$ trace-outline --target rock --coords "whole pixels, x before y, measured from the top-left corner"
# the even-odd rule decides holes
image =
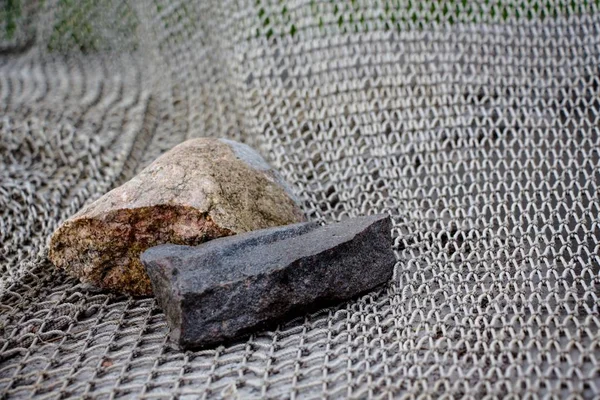
[[[270,168],[263,158],[248,146],[225,139],[200,138],[184,142],[163,155],[129,181],[90,204],[62,224],[53,235],[50,241],[49,257],[53,263],[86,282],[111,290],[136,295],[148,295],[152,293],[149,279],[138,257],[147,248],[164,243],[197,245],[211,239],[306,220],[292,192],[280,175]]]
[[[392,279],[395,258],[392,248],[391,221],[388,216],[379,215],[351,219],[324,227],[309,223],[272,228],[214,240],[196,247],[173,245],[163,245],[147,249],[140,257],[151,279],[157,301],[164,311],[170,326],[172,338],[184,348],[195,348],[218,344],[265,327],[269,327],[285,318],[339,302],[369,290]]]

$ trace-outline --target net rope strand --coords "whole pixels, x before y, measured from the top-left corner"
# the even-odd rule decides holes
[[[0,2],[0,398],[163,398],[167,399],[252,398],[327,399],[360,398],[600,398],[600,8],[597,1],[348,1],[131,1],[125,0],[83,1],[76,7],[62,0]],[[256,147],[295,188],[310,219],[331,222],[360,215],[387,212],[392,216],[396,267],[392,282],[362,297],[255,334],[236,343],[195,352],[180,352],[168,339],[167,321],[153,298],[136,299],[96,290],[56,270],[47,259],[47,240],[59,223],[134,174],[163,152],[187,138],[198,136],[228,137]]]

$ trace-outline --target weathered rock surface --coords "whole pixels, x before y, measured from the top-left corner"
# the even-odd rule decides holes
[[[137,295],[152,294],[150,281],[139,259],[140,253],[150,247],[165,243],[197,245],[211,239],[259,229],[306,221],[291,191],[279,174],[272,170],[262,157],[248,146],[225,139],[200,138],[184,142],[163,155],[125,184],[109,192],[80,211],[61,225],[51,238],[49,256],[53,263],[84,281],[110,290]]]
[[[159,304],[164,311],[172,331],[172,338],[184,348],[194,348],[217,344],[244,335],[261,328],[271,326],[282,319],[350,298],[386,282],[392,278],[395,257],[392,249],[391,222],[388,216],[378,215],[345,220],[340,223],[322,227],[312,223],[297,224],[262,230],[214,240],[196,247],[173,245],[162,245],[148,249],[142,254],[141,259],[149,274]]]

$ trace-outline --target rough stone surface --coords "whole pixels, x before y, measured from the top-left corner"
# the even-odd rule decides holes
[[[148,271],[158,302],[164,311],[172,331],[172,338],[184,348],[197,348],[216,344],[244,335],[261,328],[271,326],[284,318],[347,299],[386,282],[392,278],[395,257],[392,249],[391,222],[388,216],[378,215],[345,220],[340,223],[322,227],[312,223],[297,224],[262,230],[214,240],[196,247],[173,245],[163,245],[147,249],[140,258]]]
[[[280,175],[270,168],[263,158],[248,146],[225,139],[200,138],[187,141],[171,149],[129,181],[90,204],[62,224],[53,235],[50,241],[49,257],[53,263],[84,281],[110,290],[137,295],[148,295],[152,293],[149,279],[139,259],[140,253],[150,247],[165,243],[196,245],[214,238],[304,221],[304,216],[290,189]]]

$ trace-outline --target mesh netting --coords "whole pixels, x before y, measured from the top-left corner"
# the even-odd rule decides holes
[[[600,392],[600,8],[597,1],[490,0],[486,1],[255,1],[247,2],[84,0],[0,0],[0,50],[0,393],[7,397],[324,398],[385,398],[426,396],[599,398]],[[254,145],[293,184],[310,219],[329,221],[384,211],[392,215],[397,262],[391,283],[361,298],[286,323],[227,346],[183,353],[168,341],[166,320],[153,298],[136,299],[97,291],[57,271],[47,260],[47,239],[61,221],[134,174],[167,149],[192,136],[224,136]]]

